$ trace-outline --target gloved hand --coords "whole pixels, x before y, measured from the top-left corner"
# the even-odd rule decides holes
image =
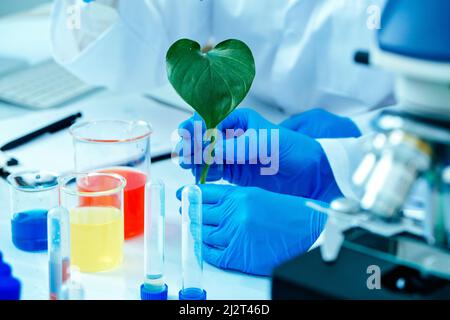
[[[294,115],[280,123],[280,125],[286,128],[309,136],[316,139],[327,138],[342,138],[357,137],[361,136],[361,132],[353,121],[349,118],[336,115],[325,110],[317,108],[318,109],[313,109]]]
[[[229,115],[218,128],[226,138],[227,129],[242,129],[245,133],[238,137],[231,137],[216,144],[216,154],[218,158],[223,160],[223,165],[212,165],[207,176],[207,181],[214,181],[222,178],[234,184],[242,186],[256,186],[270,191],[315,199],[328,202],[342,195],[336,183],[330,166],[326,156],[320,144],[314,139],[302,134],[271,123],[254,111],[249,109],[238,109]],[[201,156],[208,144],[202,143],[201,134],[194,134],[194,121],[201,120],[197,115],[180,124],[180,134],[183,138],[177,147],[180,157],[180,165],[186,169],[192,169],[196,176],[201,169],[201,164],[193,164],[196,157]],[[269,157],[264,157],[259,145],[264,137],[268,143]],[[257,138],[258,152],[251,154],[252,147],[249,141],[253,134]],[[277,133],[280,141],[271,140],[271,133]],[[268,175],[263,170],[272,167],[272,175]],[[266,164],[271,157],[271,164]],[[227,149],[231,144],[231,148]]]
[[[307,252],[322,232],[326,222],[326,215],[315,211],[305,205],[308,199],[287,195],[274,193],[256,187],[240,187],[228,185],[205,184],[199,186],[202,191],[203,211],[203,228],[202,232],[203,250],[203,259],[207,262],[220,268],[235,270],[251,274],[267,276],[271,274],[274,267],[300,254]],[[182,188],[176,192],[180,200]]]

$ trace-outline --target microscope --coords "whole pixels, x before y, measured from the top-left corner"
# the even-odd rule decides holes
[[[396,76],[395,95],[398,104],[393,108],[387,108],[372,121],[376,132],[364,151],[363,159],[353,176],[353,182],[357,191],[357,200],[341,198],[333,201],[328,208],[315,207],[329,215],[321,246],[275,269],[272,282],[272,299],[398,299],[402,300],[431,299],[450,299],[450,34],[450,1],[389,0],[385,6],[377,36],[377,45],[366,54],[360,52],[355,55],[355,61],[390,70]],[[423,201],[420,210],[408,210],[407,203],[419,183],[426,187],[419,193]]]

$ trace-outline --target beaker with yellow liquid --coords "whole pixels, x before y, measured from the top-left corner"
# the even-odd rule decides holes
[[[126,182],[122,176],[116,174],[96,173],[81,173],[64,176],[60,179],[61,193],[60,197],[61,205],[70,212],[71,264],[78,267],[83,272],[96,272],[110,270],[122,264],[123,254],[124,230],[123,225],[124,221],[123,212],[123,192]]]

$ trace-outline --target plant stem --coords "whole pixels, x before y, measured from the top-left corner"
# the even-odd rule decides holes
[[[210,165],[212,162],[213,155],[216,143],[216,140],[214,136],[212,136],[208,135],[207,140],[211,139],[211,143],[209,146],[211,152],[208,152],[207,156],[210,158],[206,159],[205,163],[202,168],[202,171],[199,183],[203,185],[206,181],[207,176],[210,166]]]
[[[202,174],[201,172],[200,182],[198,183],[203,184],[206,182],[206,179],[210,166],[209,164],[204,164],[202,168]]]

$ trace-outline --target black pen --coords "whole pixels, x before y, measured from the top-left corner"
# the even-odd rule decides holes
[[[15,148],[25,144],[43,135],[48,133],[52,134],[69,127],[77,120],[75,119],[82,117],[82,114],[79,112],[69,116],[56,122],[44,127],[12,141],[7,143],[1,147],[0,146],[0,151],[7,151]]]

